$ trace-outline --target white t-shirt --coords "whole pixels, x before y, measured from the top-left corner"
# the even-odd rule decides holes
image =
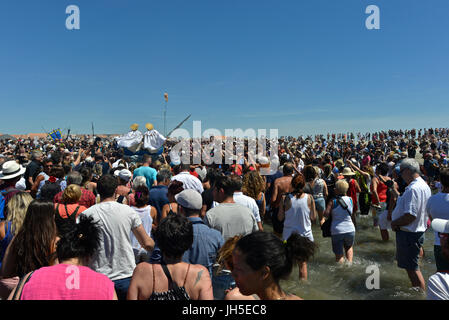
[[[427,300],[449,300],[449,274],[445,273],[436,273],[429,278],[427,285]]]
[[[442,219],[449,220],[449,193],[439,193],[430,197],[427,203],[426,210],[427,214],[430,215],[434,219],[439,218],[437,219]],[[435,233],[435,238],[434,245],[440,245],[440,240],[436,231]]]
[[[141,225],[142,221],[137,212],[130,207],[113,201],[108,201],[93,206],[84,211],[82,214],[93,217],[95,222],[98,222],[101,230],[100,237],[100,248],[90,262],[89,267],[95,271],[106,275],[112,280],[117,280],[131,277],[136,266],[134,254],[131,243],[130,236],[131,230]]]
[[[298,165],[297,169],[298,169],[299,172],[303,172],[301,171],[303,170],[305,165],[303,160],[301,159],[300,158]]]
[[[243,194],[243,192],[235,192],[233,196],[234,201],[237,203],[249,208],[252,212],[257,222],[261,222],[261,216],[260,218],[259,208],[255,200],[252,198]]]
[[[339,205],[337,200],[337,206],[331,210],[332,217],[331,230],[331,235],[337,235],[346,233],[355,232],[355,227],[352,220],[351,216],[353,211],[353,205],[352,200],[349,196],[344,196],[340,198],[342,198],[348,207],[348,210],[344,209]]]
[[[148,235],[151,237],[152,225],[153,220],[151,216],[151,208],[153,208],[149,205],[143,208],[131,207],[133,210],[137,212],[142,221],[143,226]],[[130,237],[133,249],[137,250],[140,253],[144,253],[148,252],[144,249],[143,249],[132,231],[130,233]]]
[[[310,213],[310,209],[308,203],[308,199],[313,196],[308,194],[304,194],[302,198],[298,199],[297,197],[292,195],[288,195],[291,201],[291,208],[285,212],[285,216],[283,232],[282,239],[286,240],[290,237],[292,233],[296,233],[303,237],[309,238],[309,240],[314,241],[313,235],[311,227]],[[311,201],[315,201],[312,198]]]
[[[427,228],[427,218],[426,207],[428,199],[431,197],[431,192],[430,188],[424,180],[419,176],[408,185],[403,195],[398,197],[396,206],[392,213],[392,221],[394,221],[401,217],[405,214],[409,213],[417,218],[410,224],[406,226],[402,226],[401,229],[404,229],[410,232],[425,232]]]

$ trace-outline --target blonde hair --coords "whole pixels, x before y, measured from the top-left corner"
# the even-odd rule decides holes
[[[70,184],[72,185],[67,186],[64,191],[62,197],[62,199],[64,203],[74,203],[78,202],[82,195],[82,193],[81,189],[78,185],[74,184]]]
[[[218,253],[217,262],[219,264],[219,268],[218,271],[220,272],[224,269],[228,268],[232,271],[233,268],[232,255],[234,249],[236,244],[242,237],[241,235],[237,235],[233,237],[228,239],[223,245],[220,249]]]
[[[338,180],[335,185],[335,193],[338,195],[346,195],[347,192],[349,188],[349,185],[347,181],[343,179],[339,180]]]
[[[8,202],[7,207],[8,213],[7,217],[7,221],[12,223],[12,231],[14,235],[18,232],[22,225],[29,205],[33,200],[32,196],[27,192],[19,192],[12,197]]]
[[[166,164],[165,164],[161,165],[161,166],[159,170],[160,171],[164,170],[169,171],[171,172],[171,168],[170,165]]]

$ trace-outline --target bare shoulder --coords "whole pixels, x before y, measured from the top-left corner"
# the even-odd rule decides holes
[[[225,297],[224,300],[256,300],[256,299],[253,295],[249,296],[244,295],[240,292],[238,287],[236,287],[228,292]]]
[[[4,238],[6,234],[5,233],[5,222],[3,221],[1,222],[0,223],[0,238],[2,239]]]
[[[290,294],[284,299],[287,300],[303,300],[303,299],[295,295]]]
[[[211,281],[208,269],[201,265],[197,264],[191,264],[190,266],[189,277],[190,281],[192,281],[195,285],[201,282],[202,281]]]
[[[138,263],[134,271],[134,275],[143,276],[145,276],[153,272],[153,265],[149,263],[145,262]]]

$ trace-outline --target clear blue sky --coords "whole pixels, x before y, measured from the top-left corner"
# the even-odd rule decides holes
[[[1,0],[0,5],[0,132],[16,134],[71,127],[72,133],[90,132],[93,120],[96,133],[125,133],[131,123],[139,123],[143,132],[145,122],[152,122],[159,131],[163,131],[163,94],[166,90],[169,95],[167,126],[169,130],[188,115],[193,114],[185,129],[191,129],[193,120],[201,120],[203,128],[279,129],[280,135],[290,135],[350,131],[371,131],[388,128],[448,127],[449,120],[449,1],[445,0],[339,0],[229,0],[225,1],[207,0],[134,0],[130,1],[104,0]],[[66,8],[70,4],[78,5],[81,12],[81,30],[70,31],[65,28]],[[379,6],[381,30],[365,29],[366,7],[372,4]]]

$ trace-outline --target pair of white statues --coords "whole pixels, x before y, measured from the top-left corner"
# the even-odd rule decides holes
[[[151,123],[147,123],[146,126],[147,131],[143,134],[138,130],[139,124],[134,124],[130,126],[131,131],[126,134],[116,138],[117,144],[119,148],[125,148],[134,153],[145,150],[152,154],[160,152],[161,148],[163,148],[166,138],[156,130],[155,130],[153,125]]]

